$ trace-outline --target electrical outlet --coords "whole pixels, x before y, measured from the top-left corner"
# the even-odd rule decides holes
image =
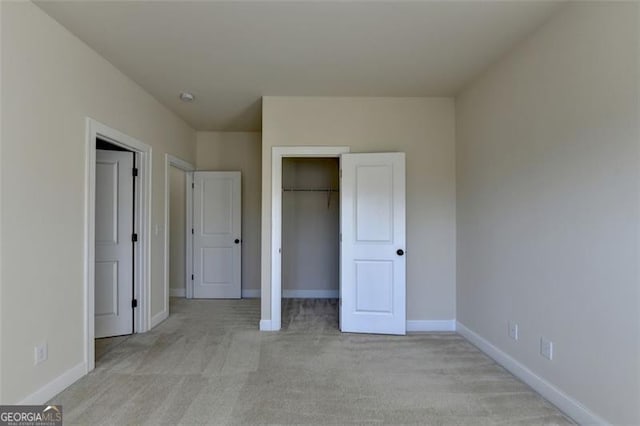
[[[34,349],[35,365],[37,365],[47,360],[48,356],[48,347],[46,342],[45,342],[36,346]]]
[[[541,355],[549,360],[553,360],[553,342],[543,337],[542,337],[540,341],[540,353]]]
[[[510,321],[508,324],[508,334],[510,338],[516,341],[518,340],[518,324],[514,322]]]

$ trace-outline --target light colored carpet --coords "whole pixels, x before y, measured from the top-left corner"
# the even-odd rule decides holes
[[[549,403],[456,334],[418,334],[396,337],[392,336],[341,334],[337,329],[337,304],[335,300],[286,300],[283,304],[283,330],[279,332],[258,332],[259,300],[189,300],[172,298],[170,318],[149,333],[135,335],[111,349],[97,363],[94,371],[51,400],[64,406],[65,424],[347,424],[401,424],[464,425],[567,424],[572,423]]]
[[[94,347],[95,351],[95,359],[97,363],[110,351],[117,346],[122,343],[126,340],[132,336],[130,335],[119,336],[95,339],[95,343]]]

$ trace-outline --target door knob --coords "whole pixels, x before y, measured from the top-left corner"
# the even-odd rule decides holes
[[[235,244],[239,244],[240,242],[240,240],[239,239],[235,239],[234,242]]]
[[[404,251],[402,249],[398,249],[396,253],[397,253],[398,256],[402,256],[404,255]]]

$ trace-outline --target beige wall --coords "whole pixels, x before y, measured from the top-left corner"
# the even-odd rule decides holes
[[[340,198],[339,193],[325,192],[285,191],[282,196],[282,280],[283,296],[288,298],[288,290],[316,291],[316,298],[328,291],[339,292],[339,235],[340,229],[339,204]],[[282,179],[283,188],[292,189],[316,189],[339,188],[339,158],[283,158]]]
[[[206,171],[242,171],[242,289],[245,295],[258,295],[257,291],[260,287],[260,208],[261,196],[260,192],[261,166],[261,134],[253,132],[198,132],[196,147],[196,169]]]
[[[15,403],[84,361],[84,290],[83,286],[85,159],[85,117],[90,117],[148,144],[153,147],[152,226],[164,224],[164,154],[169,153],[189,161],[194,161],[195,132],[125,76],[30,2],[1,2],[2,108],[2,256],[2,294],[0,318],[3,348],[0,369],[2,376],[1,390],[3,403]],[[151,236],[151,280],[152,315],[158,313],[163,307],[164,239],[162,231]],[[48,342],[48,361],[34,367],[34,346],[43,341]]]
[[[185,282],[185,260],[186,248],[185,244],[186,216],[186,176],[185,172],[175,167],[170,167],[170,239],[170,288],[186,291]]]
[[[271,319],[270,303],[271,281],[271,152],[273,146],[331,145],[350,146],[352,152],[404,151],[407,155],[407,315],[409,320],[455,319],[455,205],[454,100],[447,98],[377,98],[271,97],[263,97],[262,182],[262,319]]]
[[[474,83],[457,100],[458,264],[457,309],[460,322],[607,421],[616,424],[640,424],[640,349],[639,236],[640,226],[639,195],[640,91],[638,3],[593,4],[576,2],[565,8],[528,40]],[[550,362],[539,355],[541,335],[555,342],[555,357]],[[507,323],[510,319],[520,324],[520,340],[516,342],[507,338]]]

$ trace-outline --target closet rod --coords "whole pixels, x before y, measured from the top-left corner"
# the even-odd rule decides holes
[[[339,190],[337,189],[330,188],[322,189],[302,188],[283,188],[283,191],[288,192],[339,192]]]

